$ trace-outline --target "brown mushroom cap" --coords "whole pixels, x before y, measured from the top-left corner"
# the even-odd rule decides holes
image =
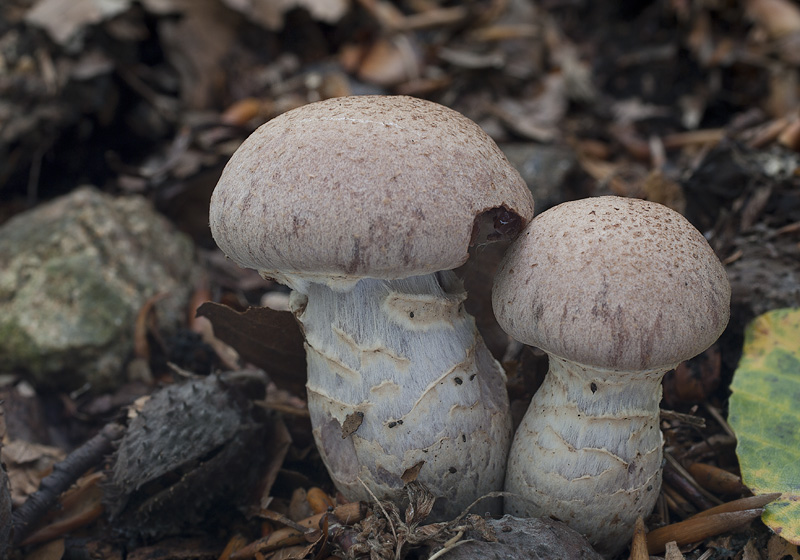
[[[534,219],[508,251],[495,280],[492,304],[500,324],[511,336],[562,358],[588,366],[617,370],[645,370],[672,366],[703,351],[717,339],[729,321],[730,286],[724,269],[704,237],[682,215],[660,204],[635,199],[607,196],[568,202],[548,210]]]
[[[533,201],[526,184],[488,135],[478,125],[457,112],[431,102],[404,96],[356,96],[325,100],[290,111],[261,126],[237,150],[225,168],[211,199],[210,220],[213,236],[223,251],[242,266],[257,269],[265,276],[282,279],[309,275],[323,279],[401,278],[455,268],[465,262],[476,218],[488,211],[502,208],[516,215],[518,232],[533,216]]]

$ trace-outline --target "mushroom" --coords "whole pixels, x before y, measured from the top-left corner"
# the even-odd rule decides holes
[[[662,376],[677,364],[702,352],[718,338],[729,320],[730,287],[724,269],[703,236],[681,214],[655,203],[609,195],[561,204],[539,215],[510,247],[498,271],[493,290],[493,307],[501,327],[513,337],[548,353],[550,370],[532,401],[513,440],[506,475],[506,513],[519,516],[553,516],[582,533],[604,554],[616,554],[630,539],[636,517],[649,515],[660,489],[663,438],[658,425]]]
[[[433,517],[444,518],[458,513],[478,497],[502,488],[511,430],[504,372],[486,348],[463,304],[467,294],[452,270],[465,262],[481,224],[495,225],[490,238],[516,235],[533,216],[533,199],[524,182],[488,135],[467,117],[434,103],[405,96],[362,96],[330,99],[298,108],[273,119],[254,132],[231,157],[211,198],[210,227],[218,246],[233,260],[291,288],[290,305],[305,334],[308,372],[307,393],[314,439],[335,486],[350,500],[401,499],[404,481],[415,479],[425,484],[437,499]]]

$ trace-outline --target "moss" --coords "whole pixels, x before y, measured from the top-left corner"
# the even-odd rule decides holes
[[[13,372],[21,367],[31,372],[41,368],[40,352],[36,343],[16,321],[0,322],[0,372]]]

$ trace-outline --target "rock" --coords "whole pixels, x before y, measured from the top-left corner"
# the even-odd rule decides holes
[[[538,214],[553,206],[565,201],[567,197],[567,191],[565,187],[570,175],[578,168],[576,155],[570,148],[559,146],[546,146],[533,143],[503,143],[500,147],[513,166],[518,170],[532,192]]]
[[[177,231],[141,197],[112,197],[90,187],[82,187],[69,194],[14,217],[0,227],[0,335],[0,373],[25,373],[37,386],[70,390],[87,383],[95,390],[108,389],[123,378],[123,366],[132,349],[134,318],[147,299],[162,292],[169,295],[156,304],[159,327],[168,332],[183,320],[196,268],[192,240]]]
[[[500,519],[489,519],[486,524],[493,530],[498,542],[487,542],[479,538],[456,547],[442,556],[447,560],[472,560],[478,558],[482,560],[549,560],[560,558],[575,560],[603,560],[602,556],[594,550],[584,537],[560,522],[546,518],[538,519],[534,518],[524,519],[506,515]],[[476,538],[468,534],[464,538]]]

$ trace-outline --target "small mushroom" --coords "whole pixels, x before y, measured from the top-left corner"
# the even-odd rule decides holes
[[[533,215],[533,199],[524,182],[493,141],[473,121],[438,104],[403,96],[367,96],[330,99],[295,109],[276,118],[256,130],[231,157],[212,196],[210,212],[211,230],[218,245],[230,258],[292,288],[290,304],[305,334],[308,372],[307,391],[313,432],[319,451],[337,488],[349,499],[400,498],[404,473],[413,467],[437,499],[434,517],[452,517],[482,495],[502,488],[511,428],[503,370],[489,353],[463,305],[466,293],[452,270],[465,262],[480,225],[488,222],[496,227],[490,237],[516,235]]]
[[[658,425],[661,379],[668,370],[708,348],[724,330],[729,318],[730,287],[724,269],[703,236],[683,216],[659,204],[633,199],[607,196],[564,203],[539,215],[512,245],[500,267],[493,290],[493,307],[502,328],[514,338],[548,352],[550,364],[549,374],[535,396],[513,440],[506,477],[506,490],[517,496],[506,499],[506,512],[518,516],[553,516],[584,534],[604,554],[616,554],[630,539],[636,518],[650,514],[660,489],[663,438]]]

